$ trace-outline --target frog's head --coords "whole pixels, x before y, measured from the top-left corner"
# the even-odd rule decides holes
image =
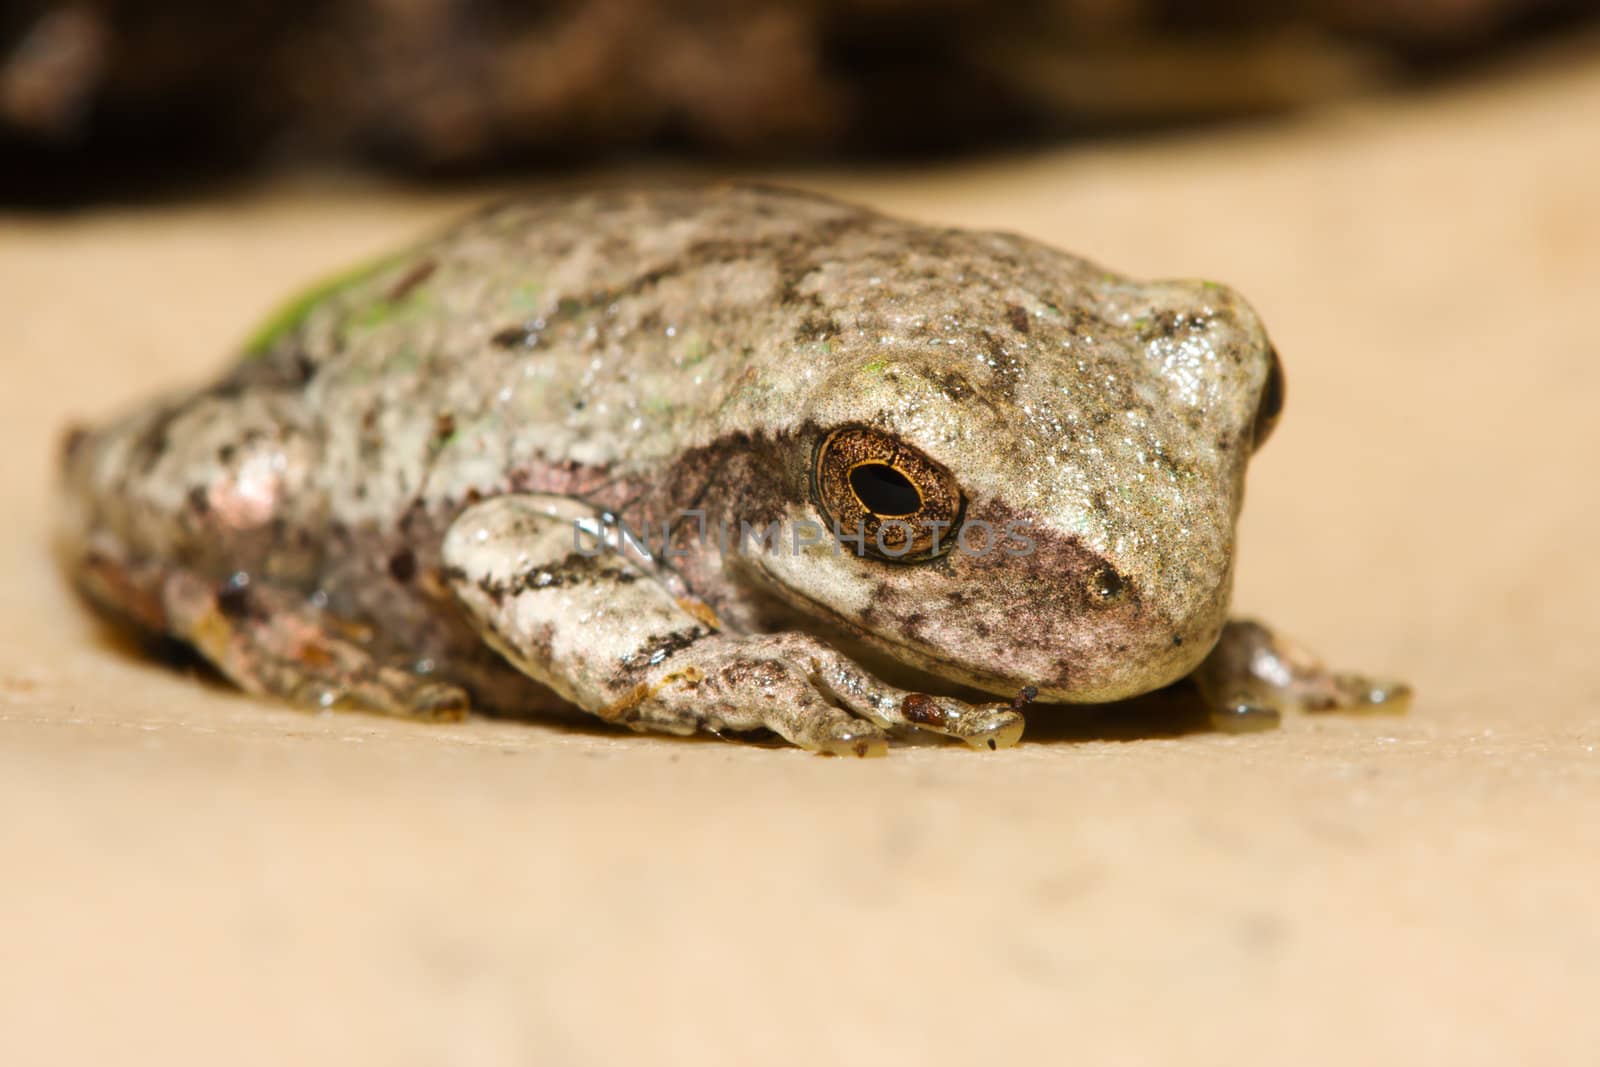
[[[931,674],[1005,696],[1032,685],[1046,701],[1106,701],[1146,692],[1189,673],[1213,645],[1226,617],[1245,464],[1270,430],[1282,403],[1282,373],[1261,324],[1236,293],[1211,283],[1136,284],[1097,272],[1052,303],[1013,292],[988,316],[970,306],[981,291],[919,333],[835,340],[828,371],[808,389],[789,446],[790,520],[835,526],[862,539],[769,554],[759,561],[767,582],[796,608],[829,617],[884,655]]]

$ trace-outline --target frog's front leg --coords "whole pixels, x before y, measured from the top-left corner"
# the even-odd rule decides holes
[[[1310,650],[1252,620],[1228,621],[1215,647],[1192,676],[1201,693],[1214,727],[1233,733],[1272,728],[1280,722],[1282,708],[1289,705],[1309,712],[1372,711],[1399,714],[1407,710],[1412,690],[1403,683],[1328,669]]]
[[[627,542],[601,550],[593,537],[597,514],[583,503],[557,496],[507,495],[472,506],[451,525],[442,548],[447,577],[482,636],[514,665],[580,708],[612,722],[675,733],[767,728],[802,747],[829,753],[865,755],[881,753],[887,746],[886,728],[907,727],[956,736],[975,747],[996,748],[1016,743],[1022,732],[1022,716],[1009,704],[969,705],[950,698],[911,693],[888,686],[824,643],[800,633],[742,634],[730,630]]]

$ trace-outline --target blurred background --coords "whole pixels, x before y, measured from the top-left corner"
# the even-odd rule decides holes
[[[268,169],[332,163],[420,177],[502,174],[640,157],[708,157],[745,163],[932,156],[1081,135],[1290,111],[1379,88],[1413,86],[1471,71],[1520,45],[1566,32],[1600,11],[1598,0],[234,0],[10,0],[0,7],[0,200],[58,204],[163,192]]]

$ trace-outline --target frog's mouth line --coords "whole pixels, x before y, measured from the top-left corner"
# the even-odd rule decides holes
[[[931,655],[922,649],[896,638],[867,630],[835,608],[779,580],[759,558],[751,563],[762,577],[762,586],[792,607],[805,609],[824,616],[853,638],[893,659],[899,666],[915,670],[945,683],[980,690],[984,695],[1009,698],[1025,687],[1035,687],[1041,694],[1041,701],[1049,699],[1045,694],[1054,687],[1040,687],[1033,683],[976,668],[971,668]]]

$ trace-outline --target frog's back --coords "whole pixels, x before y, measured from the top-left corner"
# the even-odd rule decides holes
[[[419,493],[450,493],[483,483],[488,473],[563,465],[594,469],[644,465],[680,452],[751,367],[775,356],[759,349],[765,340],[791,341],[805,323],[805,302],[787,289],[841,235],[881,218],[861,209],[801,193],[747,186],[559,195],[507,203],[467,219],[436,238],[337,280],[292,305],[259,335],[221,388],[293,390],[301,394],[305,418],[323,447],[321,487],[347,521],[380,521]]]
[[[753,338],[792,337],[805,302],[785,290],[838,236],[880,217],[821,197],[749,186],[554,196],[509,203],[471,217],[421,244],[319,286],[271,320],[218,382],[149,402],[96,429],[69,434],[63,458],[62,551],[90,598],[157,631],[181,632],[171,613],[187,582],[225,590],[230,574],[316,594],[363,617],[383,618],[408,647],[473,654],[470,633],[433,634],[439,616],[419,575],[436,571],[438,541],[451,518],[476,496],[514,489],[580,493],[585,485],[657,471],[710,429],[712,414],[751,367]]]
[[[388,531],[419,510],[440,523],[468,497],[513,488],[571,491],[586,479],[650,472],[714,430],[710,416],[735,388],[748,387],[752,366],[792,359],[789,343],[805,327],[806,304],[791,287],[843,234],[888,220],[862,209],[803,193],[747,185],[545,196],[506,203],[466,219],[429,240],[316,287],[271,318],[219,382],[152,402],[70,442],[64,473],[68,548],[119,559],[183,560],[208,572],[248,564],[310,583],[318,580],[326,551],[314,543],[349,531]]]

